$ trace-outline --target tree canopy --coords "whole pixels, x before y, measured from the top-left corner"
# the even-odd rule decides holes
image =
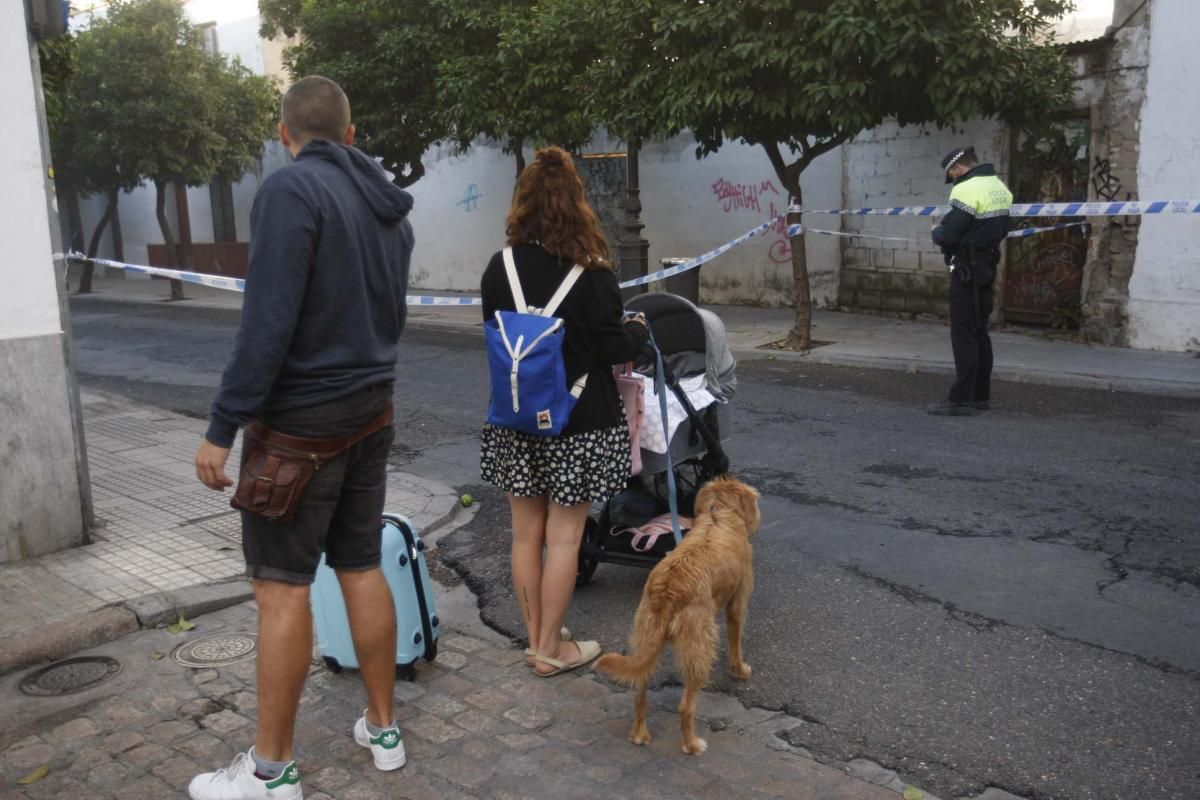
[[[82,192],[106,190],[113,197],[150,179],[157,187],[159,224],[169,252],[173,252],[174,238],[163,212],[163,194],[166,184],[200,186],[218,177],[234,181],[255,165],[274,127],[279,94],[269,79],[254,75],[240,62],[204,50],[200,35],[176,0],[112,0],[104,17],[97,17],[76,37],[77,56],[68,94],[71,100],[62,127],[72,134],[60,172]]]
[[[421,158],[430,145],[445,138],[445,128],[436,89],[437,65],[443,54],[438,17],[428,0],[326,0],[318,3],[295,0],[261,0],[262,36],[303,34],[299,43],[285,50],[285,64],[294,76],[321,74],[338,82],[352,100],[352,111],[360,146],[381,159],[384,167],[396,175],[398,185],[409,186],[425,174]]]
[[[572,0],[488,0],[435,0],[445,38],[449,41],[438,64],[436,83],[447,137],[464,150],[479,136],[491,138],[518,155],[518,171],[523,161],[520,156],[523,144],[555,144],[576,152],[593,137],[597,122],[576,87],[579,78],[598,55],[594,33],[585,26]]]

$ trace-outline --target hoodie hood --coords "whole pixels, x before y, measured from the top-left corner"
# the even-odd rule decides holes
[[[296,160],[311,158],[321,159],[334,164],[350,177],[359,192],[378,219],[386,224],[395,225],[405,218],[413,206],[413,199],[411,195],[391,182],[382,167],[371,157],[354,147],[320,140],[314,140],[305,145]]]

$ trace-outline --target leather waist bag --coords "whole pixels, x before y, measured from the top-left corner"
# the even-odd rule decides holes
[[[237,488],[231,500],[232,507],[281,524],[292,523],[306,484],[323,464],[340,455],[369,436],[391,424],[394,410],[390,407],[351,436],[338,439],[318,439],[282,434],[254,421],[243,433],[243,455]]]

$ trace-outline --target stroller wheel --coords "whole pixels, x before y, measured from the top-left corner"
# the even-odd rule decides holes
[[[590,515],[586,521],[578,558],[577,574],[575,583],[577,587],[587,584],[593,576],[598,566],[599,562],[594,556],[590,555],[598,528],[596,521]]]

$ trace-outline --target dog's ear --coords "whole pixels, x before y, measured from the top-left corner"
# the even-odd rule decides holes
[[[740,482],[735,482],[738,505],[740,515],[746,524],[747,536],[752,535],[758,530],[761,520],[761,515],[759,507],[759,492],[747,484]]]
[[[697,515],[708,514],[712,512],[714,506],[718,504],[722,485],[727,482],[725,478],[719,477],[708,482],[703,485],[697,495],[694,504],[694,508]]]

